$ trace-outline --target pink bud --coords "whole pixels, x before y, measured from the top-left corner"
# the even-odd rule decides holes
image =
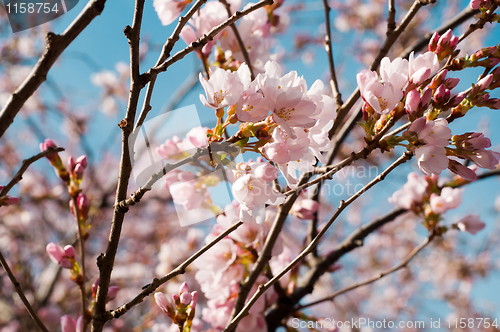
[[[92,286],[92,297],[95,298],[96,296],[97,290],[99,283],[99,279],[100,281],[99,276],[95,281]]]
[[[454,49],[458,45],[459,39],[458,37],[453,35],[450,40],[449,44],[449,48]]]
[[[458,85],[458,84],[460,80],[459,78],[447,78],[443,83],[447,89],[451,90]]]
[[[483,91],[487,89],[492,82],[493,80],[493,74],[490,74],[488,75],[479,81],[478,81],[476,85],[479,89],[479,91]]]
[[[405,105],[406,111],[408,114],[412,113],[416,111],[419,105],[420,101],[420,93],[415,89],[410,91],[407,95]]]
[[[189,305],[191,303],[192,299],[192,295],[190,293],[186,292],[180,295],[180,302],[184,305]]]
[[[416,119],[410,126],[408,129],[409,132],[413,132],[417,133],[419,132],[425,127],[426,123],[426,119],[425,117],[421,117],[421,118]]]
[[[46,247],[46,251],[52,261],[58,264],[62,259],[64,255],[64,250],[58,245],[54,243],[49,243]]]
[[[79,157],[76,161],[76,163],[77,163],[81,164],[83,168],[86,168],[87,166],[87,159],[86,155],[83,155]]]
[[[118,286],[112,286],[108,288],[108,292],[107,294],[106,301],[110,301],[115,298],[117,294],[120,289]]]
[[[465,91],[458,94],[451,98],[447,105],[450,107],[454,107],[458,105],[465,99],[466,93]]]
[[[431,52],[435,52],[436,50],[439,39],[439,35],[438,32],[435,32],[432,36],[429,42],[428,49]]]
[[[450,160],[449,163],[448,169],[461,177],[465,180],[471,182],[477,180],[477,174],[471,169],[461,164],[454,160]]]
[[[193,291],[191,294],[192,296],[191,307],[194,308],[196,306],[197,302],[198,295],[197,291]]]
[[[180,287],[179,290],[179,294],[181,294],[189,292],[189,288],[187,283],[185,282],[183,282]]]
[[[479,9],[482,2],[482,0],[471,0],[469,6],[470,4],[470,6],[473,10],[477,10]]]
[[[41,143],[40,144],[40,148],[41,152],[42,152],[46,150],[50,147],[55,148],[57,148],[57,146],[54,141],[53,141],[50,139],[46,139],[45,142]]]
[[[68,167],[70,171],[73,171],[75,168],[76,164],[74,159],[71,155],[68,159]]]
[[[180,299],[179,295],[175,294],[173,294],[172,297],[172,301],[173,301],[175,305],[179,305],[180,303]]]
[[[426,88],[423,93],[421,97],[421,99],[419,107],[425,109],[429,106],[432,96],[432,89]]]
[[[72,245],[68,245],[64,247],[64,255],[69,258],[74,258],[75,254],[75,249]]]
[[[481,222],[480,219],[479,215],[475,214],[470,214],[472,215],[468,215],[462,219],[457,223],[457,226],[460,230],[464,232],[468,232],[473,235],[485,228],[485,223]]]
[[[448,71],[445,69],[438,73],[432,80],[428,88],[435,89],[440,85],[442,84],[442,83],[445,79]]]
[[[90,203],[86,195],[80,192],[77,198],[77,204],[79,212],[79,214],[84,220],[88,219],[88,215],[90,207]]]
[[[75,168],[74,169],[74,173],[77,179],[82,179],[84,171],[84,167],[80,164],[76,164]]]
[[[446,101],[447,90],[445,86],[444,85],[440,85],[436,90],[434,94],[434,99],[436,103],[441,103]],[[448,91],[448,96],[449,94],[449,89]]]
[[[450,29],[448,29],[441,37],[438,42],[438,46],[439,45],[443,47],[447,47],[445,46],[449,45],[452,35],[452,30]]]
[[[158,292],[154,294],[155,301],[157,304],[166,315],[172,318],[174,317],[175,313],[175,309],[172,304],[171,304],[163,293],[159,292]]]
[[[19,204],[20,202],[19,198],[14,197],[10,196],[0,196],[0,206],[8,206],[10,205]],[[0,191],[2,190],[1,188]]]
[[[74,320],[70,317],[66,315],[64,316],[62,316],[60,321],[61,325],[61,331],[64,332],[76,332],[75,324]]]
[[[410,82],[413,84],[418,86],[419,85],[429,78],[431,74],[431,69],[427,67],[423,67],[416,71],[410,78]]]

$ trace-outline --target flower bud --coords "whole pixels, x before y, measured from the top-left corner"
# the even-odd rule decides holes
[[[409,92],[406,97],[405,107],[408,114],[416,112],[417,109],[420,103],[420,94],[418,90],[414,89]]]
[[[435,76],[433,78],[428,88],[435,89],[441,85],[444,81],[446,77],[448,71],[445,69],[440,72]]]
[[[175,294],[172,295],[172,300],[176,306],[180,305],[180,299],[179,295]]]
[[[192,300],[192,295],[190,293],[186,292],[185,292],[180,295],[180,300],[181,304],[185,305],[186,306],[190,304]]]
[[[87,159],[86,155],[83,155],[79,157],[76,161],[77,164],[81,164],[84,169],[86,168],[88,163],[87,164]]]
[[[183,282],[180,287],[179,290],[179,294],[187,293],[189,292],[189,288],[187,283],[185,282]]]
[[[115,298],[117,294],[120,289],[118,286],[110,286],[108,289],[107,297],[106,298],[106,302],[110,301]]]
[[[68,167],[71,173],[75,168],[76,164],[74,159],[71,155],[68,159]]]
[[[72,245],[68,245],[64,247],[64,255],[69,258],[74,258],[75,254],[75,249]]]
[[[439,40],[439,36],[438,32],[435,32],[432,36],[429,42],[428,49],[431,52],[435,52],[437,48],[437,45]]]
[[[173,318],[175,317],[175,310],[174,306],[170,303],[164,294],[160,292],[158,292],[154,294],[155,301],[157,304],[161,309],[168,317]]]
[[[423,67],[418,70],[412,75],[411,76],[409,80],[410,82],[410,84],[417,86],[419,85],[429,78],[431,74],[431,69],[427,67]]]
[[[451,90],[455,87],[457,86],[460,81],[460,79],[458,78],[447,78],[443,83],[447,89]]]

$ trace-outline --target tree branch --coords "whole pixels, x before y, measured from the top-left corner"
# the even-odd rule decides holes
[[[25,295],[19,283],[13,274],[11,270],[1,252],[0,253],[0,263],[7,273],[8,276],[14,286],[17,293],[21,299],[29,313],[32,318],[39,329],[44,332],[49,332],[30,304]]]
[[[49,147],[44,151],[35,155],[30,158],[23,160],[21,167],[15,175],[11,180],[0,192],[0,196],[6,196],[11,189],[19,182],[22,180],[22,176],[31,164],[49,155],[63,151],[65,149],[60,147],[56,148]]]
[[[89,25],[91,21],[103,11],[106,0],[91,0],[77,17],[61,35],[57,35],[51,32],[47,33],[46,47],[42,55],[28,77],[24,81],[21,85],[11,96],[0,112],[0,138],[13,122],[15,117],[28,99],[46,79],[48,72],[58,58],[62,53],[85,28]]]
[[[331,295],[315,301],[308,304],[299,306],[296,310],[301,310],[305,308],[309,307],[328,301],[333,301],[333,299],[340,295],[360,287],[366,285],[370,284],[382,278],[407,266],[410,261],[423,249],[431,242],[435,235],[433,231],[418,247],[414,248],[410,254],[400,263],[393,267],[385,271],[381,272],[374,276],[362,282],[356,283],[352,285],[338,291]]]
[[[333,56],[332,47],[331,34],[330,13],[331,9],[328,3],[328,0],[323,0],[324,11],[325,17],[325,26],[326,32],[324,44],[327,54],[329,63],[330,73],[330,85],[332,90],[333,96],[336,102],[337,108],[341,107],[343,103],[341,94],[339,91],[336,75]]]
[[[127,189],[132,169],[129,142],[129,137],[132,132],[137,109],[140,92],[143,86],[140,81],[139,62],[139,53],[140,33],[144,4],[145,0],[136,0],[134,16],[132,27],[128,26],[123,30],[129,41],[130,53],[131,87],[127,109],[126,116],[119,125],[122,130],[122,149],[119,170],[118,188],[116,194],[115,203],[125,199],[127,194]],[[106,253],[99,256],[97,260],[100,281],[97,292],[96,301],[92,323],[92,332],[101,332],[106,321],[105,314],[106,299],[111,275],[118,246],[125,213],[115,207],[110,232]]]

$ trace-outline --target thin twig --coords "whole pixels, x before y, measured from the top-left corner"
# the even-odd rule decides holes
[[[7,273],[8,276],[14,286],[17,293],[21,299],[29,313],[32,318],[39,329],[44,332],[49,332],[49,331],[38,316],[27,299],[19,283],[13,274],[9,266],[1,252],[0,253],[0,263]]]
[[[210,242],[203,247],[172,271],[160,279],[155,278],[151,283],[143,287],[143,291],[132,300],[116,309],[108,312],[106,316],[107,320],[120,317],[128,311],[134,306],[140,303],[160,286],[166,282],[179,275],[185,273],[187,267],[216,244],[227,236],[243,224],[243,221],[239,221],[227,229]]]
[[[306,257],[319,242],[322,237],[342,212],[345,208],[376,184],[384,180],[385,177],[393,170],[408,160],[412,158],[413,154],[410,152],[406,152],[378,176],[346,201],[341,201],[339,207],[333,216],[308,246],[291,262],[279,273],[266,283],[259,286],[257,291],[238,314],[222,332],[228,332],[233,330],[241,319],[246,316],[253,305],[268,288],[270,287],[304,258]]]
[[[196,2],[185,15],[180,17],[178,23],[171,36],[167,40],[163,47],[160,55],[155,66],[157,66],[164,62],[169,56],[174,46],[179,39],[180,34],[183,28],[191,18],[201,7],[208,0],[197,0]],[[143,124],[147,116],[151,109],[151,100],[154,87],[156,80],[156,75],[151,77],[148,87],[146,91],[146,96],[144,100],[143,106],[134,129],[135,130]]]
[[[0,197],[7,195],[10,190],[19,182],[21,181],[24,173],[28,168],[31,164],[49,155],[63,151],[65,149],[60,147],[56,148],[49,147],[44,151],[35,155],[30,158],[23,160],[22,165],[18,171],[8,184],[0,191]]]
[[[301,310],[305,308],[309,307],[328,301],[332,301],[338,296],[345,293],[355,289],[372,283],[386,276],[403,268],[407,267],[408,263],[423,249],[431,242],[435,235],[433,231],[418,247],[414,248],[410,254],[400,263],[395,266],[376,275],[368,279],[358,283],[352,285],[338,291],[331,295],[307,304],[299,306],[296,310]]]
[[[81,225],[79,220],[77,204],[77,197],[73,195],[72,199],[73,205],[73,212],[77,226],[77,232],[79,245],[81,256],[81,266],[82,280],[79,284],[80,293],[81,297],[82,311],[83,327],[82,331],[86,331],[87,323],[88,323],[87,318],[86,292],[85,289],[86,276],[85,271],[85,240],[82,235]]]
[[[337,108],[341,107],[343,103],[341,94],[339,91],[337,79],[335,70],[333,53],[332,48],[330,14],[331,9],[328,3],[328,0],[323,0],[324,13],[325,17],[325,26],[326,32],[324,44],[327,53],[329,65],[330,73],[330,84],[333,94],[333,96],[336,102]]]
[[[106,0],[90,0],[82,11],[61,35],[59,35],[49,32],[47,36],[45,49],[31,73],[10,97],[0,112],[0,138],[13,122],[15,117],[28,99],[46,79],[48,72],[61,54],[85,28],[89,25],[91,21],[103,11]]]
[[[235,24],[233,22],[230,26],[234,34],[240,49],[247,65],[248,65],[250,71],[252,82],[255,78],[255,77],[250,58],[246,48],[242,39]],[[225,7],[229,17],[231,17],[232,13],[231,12],[230,6],[226,0],[219,0]]]

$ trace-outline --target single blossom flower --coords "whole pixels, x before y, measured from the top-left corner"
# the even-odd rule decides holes
[[[466,216],[460,220],[457,224],[458,229],[464,232],[467,232],[474,235],[475,234],[486,227],[485,223],[481,222],[480,219],[479,215],[475,214],[471,214]]]
[[[417,160],[419,167],[424,174],[430,176],[433,174],[438,175],[445,169],[448,167],[449,161],[446,155],[446,151],[444,147],[437,145],[425,145],[420,147],[415,150],[415,156]]]

